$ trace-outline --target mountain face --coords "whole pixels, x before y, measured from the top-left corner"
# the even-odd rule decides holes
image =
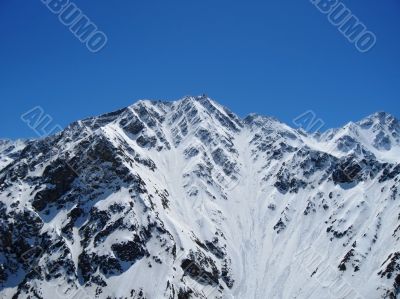
[[[122,110],[73,123],[60,133],[43,139],[24,141],[0,141],[0,298],[178,298],[400,298],[400,200],[399,189],[400,167],[400,123],[392,115],[380,112],[354,123],[319,134],[310,134],[292,128],[273,118],[253,114],[243,119],[206,97],[186,97],[175,102],[141,101]]]

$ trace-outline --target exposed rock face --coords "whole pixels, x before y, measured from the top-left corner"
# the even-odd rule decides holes
[[[18,141],[0,141],[0,298],[7,298],[328,298],[397,298],[400,292],[400,196],[398,191],[400,175],[400,124],[394,117],[386,113],[377,113],[360,121],[316,135],[293,129],[275,119],[253,114],[242,120],[227,109],[204,96],[187,98],[174,102],[142,101],[118,111],[73,123],[60,133],[40,140]]]

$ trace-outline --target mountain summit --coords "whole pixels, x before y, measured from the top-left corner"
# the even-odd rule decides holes
[[[400,295],[400,207],[399,203],[400,155],[400,125],[396,118],[384,112],[378,112],[362,120],[319,134],[310,134],[291,127],[273,118],[252,114],[243,119],[204,95],[168,102],[143,100],[121,110],[75,122],[59,133],[42,139],[23,141],[0,141],[0,298],[132,298],[167,299],[204,298],[396,298]]]

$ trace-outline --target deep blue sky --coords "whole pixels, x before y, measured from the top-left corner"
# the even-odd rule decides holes
[[[331,127],[339,126],[350,120],[356,120],[381,109],[400,117],[400,2],[396,0],[351,0],[343,1],[377,36],[377,45],[368,53],[360,54],[328,21],[308,0],[178,0],[78,0],[74,2],[109,36],[108,45],[100,52],[92,55],[39,0],[0,0],[0,97],[2,104],[0,111],[0,139],[36,136],[20,119],[20,114],[39,104],[62,126],[78,119],[111,111],[128,105],[141,98],[173,100],[186,95],[206,94],[242,116],[252,112],[274,116],[287,123],[306,110],[311,109]]]

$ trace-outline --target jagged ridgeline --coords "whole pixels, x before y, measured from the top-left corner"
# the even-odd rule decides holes
[[[400,126],[398,120],[384,112],[376,113],[358,122],[317,134],[313,134],[289,127],[275,119],[253,114],[243,119],[206,97],[185,97],[177,102],[142,101],[119,111],[73,123],[61,132],[38,140],[0,142],[0,298],[178,298],[397,298],[400,291],[400,202],[399,190],[400,156]]]

